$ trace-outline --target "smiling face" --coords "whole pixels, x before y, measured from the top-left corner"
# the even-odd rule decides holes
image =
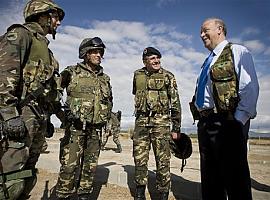
[[[152,55],[150,56],[146,56],[144,60],[143,61],[144,64],[148,71],[153,72],[158,71],[161,67],[160,57],[156,55]]]
[[[214,19],[209,19],[204,22],[201,28],[201,32],[200,36],[206,48],[211,51],[221,42],[226,39],[225,38],[224,27]]]

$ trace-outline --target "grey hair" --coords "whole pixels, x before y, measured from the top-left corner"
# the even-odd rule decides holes
[[[211,20],[212,22],[212,19],[215,23],[217,25],[221,27],[222,27],[223,32],[226,37],[227,33],[227,29],[226,25],[222,19],[213,17],[214,18],[209,18],[204,21],[210,21]]]

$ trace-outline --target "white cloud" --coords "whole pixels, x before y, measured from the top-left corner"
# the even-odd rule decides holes
[[[247,29],[246,27],[242,33],[242,35],[246,35],[244,36],[251,35],[256,35],[260,33],[261,31],[258,29],[254,27],[248,27]]]
[[[241,38],[233,37],[228,40],[234,43],[241,44],[245,46],[255,55],[255,54],[259,54],[265,51],[266,50],[266,46],[265,45],[262,41],[258,40],[244,40]]]
[[[264,54],[270,56],[270,47],[268,47],[267,49],[266,47]]]
[[[185,34],[177,32],[178,31],[171,31],[173,32],[169,32],[169,35],[173,38],[179,40],[185,40],[191,42],[192,36],[190,35]]]
[[[15,23],[20,23],[24,22],[23,13],[22,11],[24,7],[25,3],[21,1],[17,0],[12,0],[14,1],[10,1],[6,2],[6,5],[8,5],[8,7],[2,7],[3,5],[0,6],[3,8],[0,8],[0,35],[1,35],[6,32],[6,29],[11,25]]]
[[[266,128],[270,128],[270,113],[269,115],[270,107],[269,101],[270,97],[270,91],[269,84],[270,76],[269,74],[267,75],[260,75],[259,78],[260,92],[257,104],[257,117],[253,120],[252,121],[252,126],[255,128],[259,127]]]
[[[264,51],[265,50],[265,46],[261,41],[257,40],[251,40],[247,41],[243,41],[245,42],[243,43],[247,48],[251,50],[251,52],[256,53],[260,53]]]
[[[241,44],[242,42],[243,41],[239,38],[234,37],[232,38],[227,39],[233,43]]]

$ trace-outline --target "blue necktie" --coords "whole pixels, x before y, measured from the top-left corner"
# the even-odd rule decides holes
[[[212,51],[211,53],[206,59],[203,64],[201,73],[199,79],[197,89],[196,103],[199,108],[202,108],[204,103],[205,88],[207,81],[208,76],[207,75],[208,69],[215,55]]]

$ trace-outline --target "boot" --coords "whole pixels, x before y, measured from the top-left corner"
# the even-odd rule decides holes
[[[168,200],[169,192],[161,192],[160,195],[160,200]]]
[[[136,188],[136,192],[134,198],[134,200],[146,200],[145,195],[145,190],[146,186],[144,185],[137,185]]]
[[[82,194],[78,195],[78,200],[90,200],[90,194],[86,193],[87,194]]]
[[[121,144],[117,144],[117,150],[114,152],[118,153],[121,153],[122,151],[122,149]]]
[[[71,200],[71,197],[60,197],[58,198],[56,199],[58,200]]]

